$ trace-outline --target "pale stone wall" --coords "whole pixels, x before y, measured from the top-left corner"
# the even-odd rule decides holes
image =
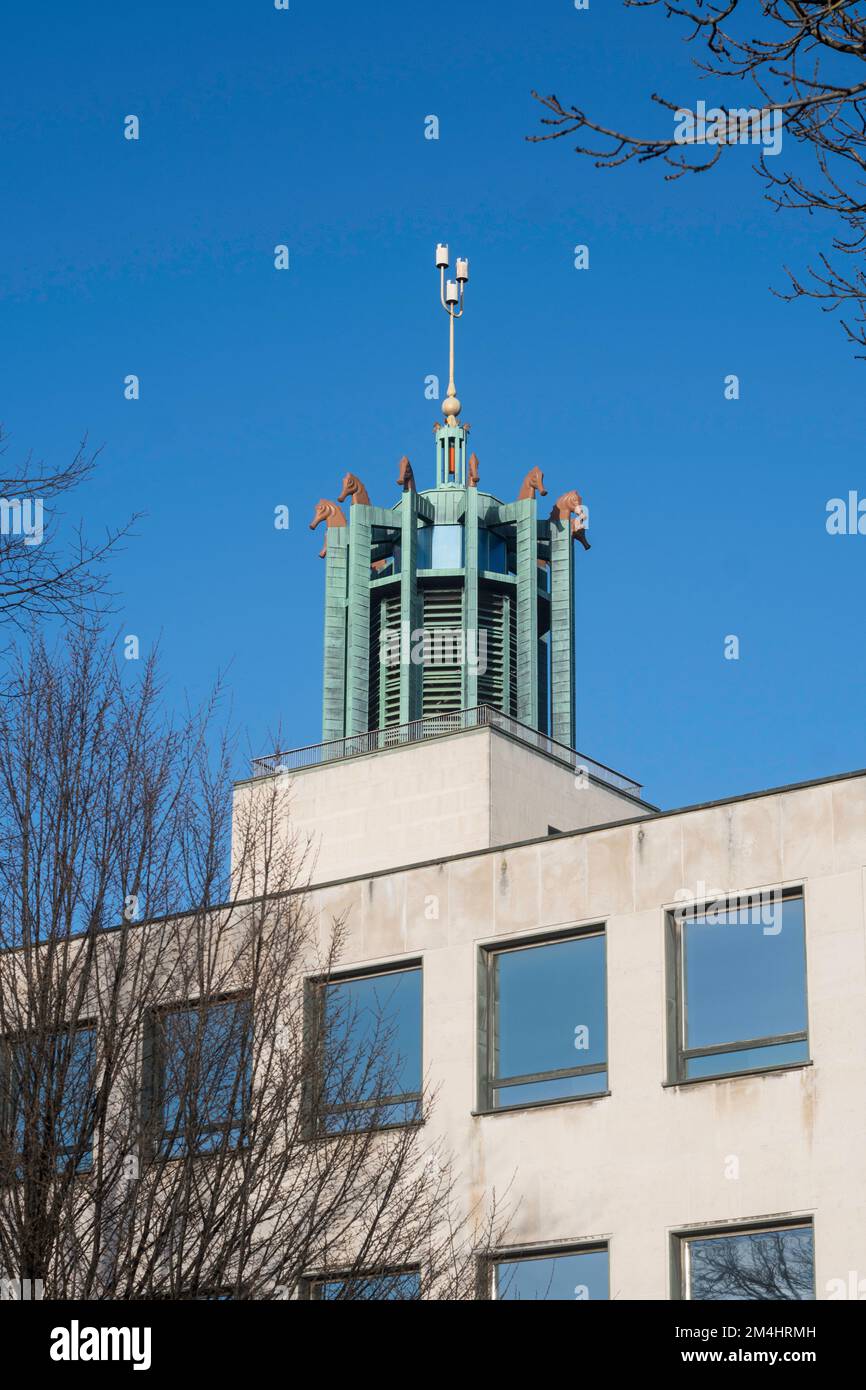
[[[491,738],[490,763],[490,814],[491,832],[488,846],[495,846],[547,835],[549,825],[562,832],[646,815],[648,807],[635,798],[622,794],[588,775],[578,775],[562,764],[513,739],[494,732]]]
[[[587,785],[577,785],[572,770],[491,728],[481,728],[280,775],[291,786],[293,828],[303,839],[310,837],[315,858],[313,881],[323,882],[547,834],[548,824],[565,830],[647,814],[645,805],[591,780]],[[242,782],[235,789],[235,811],[247,798],[267,793],[272,778]]]
[[[440,1097],[429,1135],[444,1133],[463,1170],[467,1201],[509,1187],[520,1204],[510,1236],[515,1244],[609,1239],[611,1296],[627,1299],[669,1298],[669,1232],[682,1227],[793,1215],[814,1216],[817,1296],[825,1297],[829,1279],[866,1278],[866,1015],[866,777],[859,776],[442,861],[315,889],[311,897],[324,926],[332,913],[347,916],[350,933],[346,965],[421,958],[424,971],[424,1065]],[[811,1066],[775,1073],[666,1087],[664,920],[685,889],[697,899],[714,891],[740,892],[781,885],[802,886],[805,900]],[[476,1117],[476,976],[479,944],[603,921],[608,935],[609,1097]],[[443,761],[441,782],[428,793],[447,822],[451,769]],[[464,761],[458,783],[469,807],[476,792]],[[493,781],[500,797],[511,773],[504,764]],[[423,856],[424,842],[412,838],[407,852],[416,863]],[[739,1159],[739,1179],[724,1176],[731,1155]],[[507,825],[510,812],[497,806],[493,824]],[[391,814],[381,834],[402,834]],[[485,776],[482,750],[472,775]],[[449,840],[441,828],[433,834],[437,846]]]

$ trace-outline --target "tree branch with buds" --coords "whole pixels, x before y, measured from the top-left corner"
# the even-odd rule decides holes
[[[866,7],[861,0],[766,0],[759,13],[739,0],[697,0],[690,6],[663,0],[623,0],[629,9],[662,5],[667,15],[687,25],[686,41],[703,48],[693,63],[702,76],[721,86],[751,84],[762,129],[780,132],[771,150],[764,141],[755,168],[764,184],[764,195],[775,208],[824,215],[829,221],[829,245],[799,274],[786,267],[788,289],[774,292],[784,299],[814,298],[826,312],[838,313],[849,342],[866,349],[866,91]],[[736,138],[744,107],[716,108],[721,118],[714,134],[706,129],[692,106],[652,93],[651,101],[680,119],[691,117],[692,125],[670,136],[642,136],[590,118],[581,107],[532,92],[548,115],[542,116],[543,133],[526,137],[536,143],[578,136],[575,152],[605,169],[633,162],[661,161],[668,180],[713,169]],[[794,166],[777,171],[773,161],[781,145],[781,133],[794,142]]]

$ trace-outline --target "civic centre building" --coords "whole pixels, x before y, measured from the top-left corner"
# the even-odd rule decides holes
[[[373,506],[360,479],[349,473],[339,501],[320,503],[315,519],[326,521],[323,743],[254,762],[252,777],[236,785],[236,806],[286,770],[292,777],[293,829],[312,838],[317,852],[308,899],[321,919],[345,918],[349,937],[338,980],[370,990],[386,977],[399,1010],[407,1107],[428,1087],[438,1095],[427,1122],[456,1156],[465,1208],[507,1191],[515,1207],[506,1245],[491,1258],[486,1296],[567,1299],[814,1299],[866,1297],[866,772],[854,772],[685,808],[659,810],[634,780],[574,751],[575,589],[588,563],[587,514],[573,477],[547,480],[535,466],[522,477],[497,469],[507,501],[484,488],[453,385],[453,325],[461,311],[469,264],[457,261],[457,281],[446,281],[447,251],[439,247],[444,302],[452,321],[452,376],[435,435],[435,486],[419,491],[408,459],[399,463],[394,506]]]

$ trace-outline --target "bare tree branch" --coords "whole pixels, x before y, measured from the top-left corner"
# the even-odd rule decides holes
[[[850,304],[854,314],[839,319],[851,343],[866,349],[866,275],[863,261],[866,239],[866,12],[862,0],[765,0],[758,11],[739,0],[695,0],[694,5],[680,5],[667,0],[623,0],[629,8],[662,5],[666,14],[687,24],[686,42],[697,42],[705,51],[694,63],[701,76],[724,86],[750,84],[757,103],[749,123],[749,139],[762,145],[756,169],[765,186],[765,196],[774,207],[828,215],[830,219],[830,247],[800,276],[786,268],[790,287],[778,296],[788,300],[804,297],[818,300],[825,311],[836,312]],[[549,114],[541,118],[544,133],[526,138],[535,142],[579,135],[575,151],[605,168],[660,159],[670,180],[714,168],[732,144],[743,142],[745,106],[721,105],[714,130],[704,125],[693,101],[675,102],[654,93],[651,100],[679,118],[679,131],[657,137],[637,135],[594,120],[579,107],[532,92]],[[795,155],[812,155],[811,170],[798,167],[775,171],[782,135],[793,141]],[[763,137],[773,130],[772,144]]]
[[[95,468],[98,452],[88,453],[86,440],[81,443],[70,463],[56,470],[49,470],[28,456],[15,474],[0,464],[0,622],[22,630],[34,619],[53,617],[85,621],[111,608],[104,565],[121,540],[129,535],[140,514],[134,514],[120,529],[108,529],[100,542],[88,542],[80,525],[64,547],[59,541],[60,515],[53,503],[89,480]],[[9,444],[0,425],[0,461],[6,453]]]

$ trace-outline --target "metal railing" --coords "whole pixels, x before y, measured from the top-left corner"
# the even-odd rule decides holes
[[[496,728],[517,740],[568,766],[576,773],[584,773],[592,779],[637,797],[641,795],[641,784],[535,730],[488,705],[416,719],[404,724],[392,726],[252,759],[252,770],[255,777],[270,775],[276,772],[291,772],[481,727]]]

